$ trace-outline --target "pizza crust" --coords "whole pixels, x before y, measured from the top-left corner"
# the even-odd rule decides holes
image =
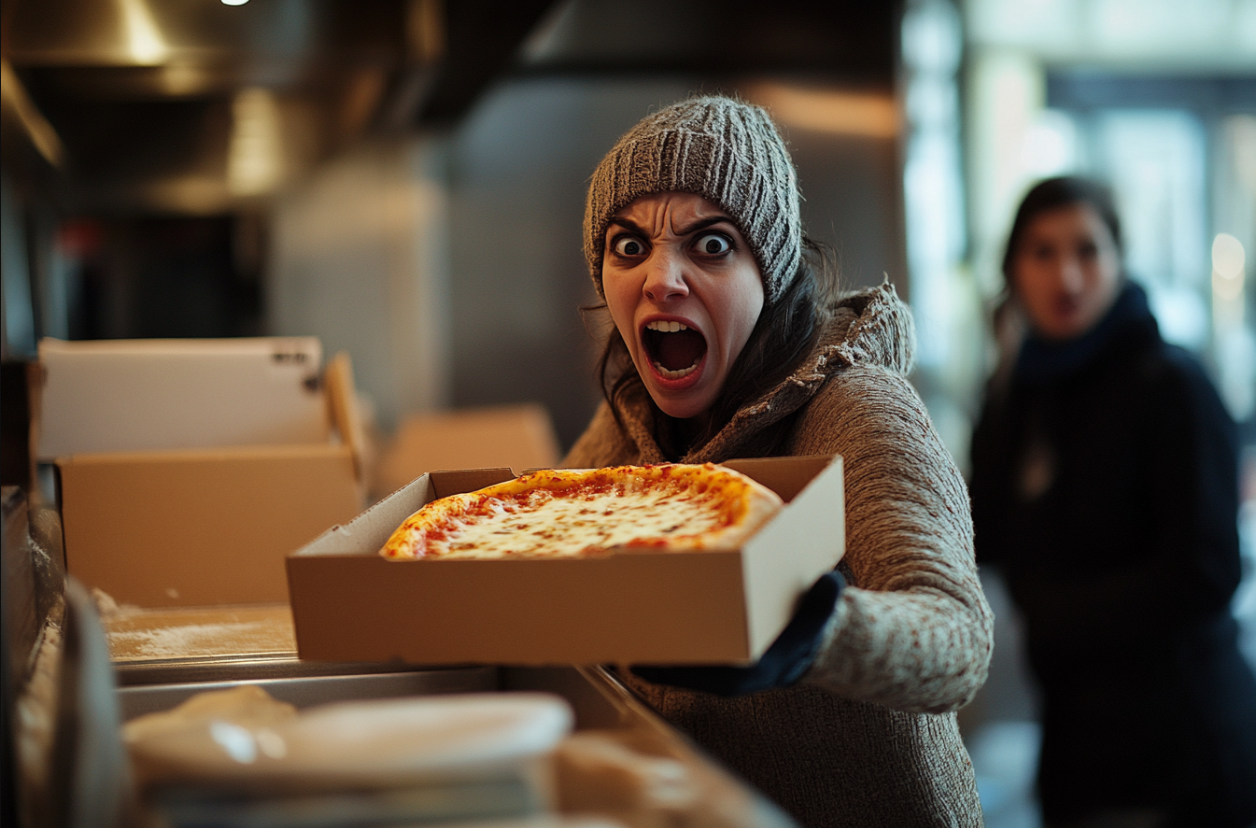
[[[470,493],[455,495],[432,502],[405,520],[380,551],[388,559],[447,558],[567,557],[600,555],[615,551],[727,551],[737,549],[782,508],[782,500],[771,490],[737,471],[710,463],[701,465],[670,464],[614,467],[592,470],[543,470]]]

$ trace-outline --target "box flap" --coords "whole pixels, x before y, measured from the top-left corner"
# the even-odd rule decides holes
[[[44,371],[38,450],[39,459],[96,451],[134,451],[242,445],[320,443],[328,440],[330,424],[318,378],[322,348],[315,337],[201,340],[131,340],[76,342],[42,339],[38,351]]]
[[[424,505],[440,497],[481,488],[510,479],[516,475],[509,469],[482,469],[425,474],[373,505],[346,525],[333,527],[305,546],[292,554],[296,556],[336,555],[355,555],[376,556],[388,538],[404,520]]]
[[[324,371],[324,380],[330,417],[342,440],[349,448],[353,456],[355,473],[359,481],[364,481],[368,446],[364,428],[356,402],[354,377],[351,359],[347,352],[338,352]]]
[[[834,459],[833,455],[813,455],[809,456],[770,458],[734,459],[720,464],[746,475],[776,492],[787,503],[791,502],[797,494],[830,465]]]
[[[432,477],[434,488],[434,496],[438,498],[473,491],[512,479],[518,475],[510,468],[489,468],[466,470],[432,472]]]
[[[757,533],[743,548],[743,565],[747,596],[747,629],[750,650],[756,658],[766,650],[793,614],[797,597],[812,585],[817,578],[837,565],[845,551],[844,487],[842,457],[791,458],[791,464],[754,467],[771,474],[772,488],[779,486],[778,494],[793,493],[783,513]],[[748,467],[743,473],[753,474]]]

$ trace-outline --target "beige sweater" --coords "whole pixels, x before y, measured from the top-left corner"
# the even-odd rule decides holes
[[[826,630],[819,657],[798,686],[730,700],[628,678],[634,688],[664,716],[768,794],[805,826],[973,826],[983,824],[972,771],[953,712],[970,700],[985,680],[991,650],[992,616],[981,589],[974,562],[972,526],[965,485],[906,375],[911,367],[914,334],[910,314],[889,285],[842,299],[811,356],[785,382],[742,410],[708,444],[690,452],[682,462],[722,461],[742,456],[738,449],[750,436],[798,411],[784,455],[841,454],[845,468],[847,550],[841,567],[849,583]],[[604,404],[563,462],[567,468],[666,462],[653,435],[654,410],[642,389],[624,405],[625,434]]]

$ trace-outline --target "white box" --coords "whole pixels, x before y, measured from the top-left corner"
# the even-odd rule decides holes
[[[72,342],[44,338],[39,345],[39,358],[44,371],[37,442],[37,459],[48,462],[59,456],[87,453],[326,443],[331,434],[328,407],[318,381],[322,358],[320,341],[313,337],[197,340],[129,340]]]

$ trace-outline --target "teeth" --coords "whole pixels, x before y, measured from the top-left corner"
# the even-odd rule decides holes
[[[697,369],[698,360],[694,364],[686,368],[678,370],[669,370],[665,368],[658,362],[652,363],[658,373],[666,378],[675,380],[685,377],[693,373]]]
[[[681,323],[674,321],[653,321],[646,325],[646,329],[667,333],[672,333],[684,330],[688,330],[687,326]]]

